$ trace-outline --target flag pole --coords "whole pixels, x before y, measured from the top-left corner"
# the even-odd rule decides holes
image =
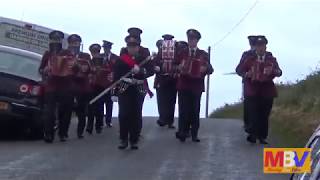
[[[208,118],[209,116],[209,93],[210,79],[210,75],[211,74],[207,75],[206,88],[206,108],[205,117]],[[208,49],[209,63],[211,59],[211,46],[209,46]]]

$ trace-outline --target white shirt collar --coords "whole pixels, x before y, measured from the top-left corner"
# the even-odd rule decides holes
[[[262,56],[257,54],[257,61],[262,62],[266,61],[265,60],[266,54],[265,52]]]
[[[106,60],[110,60],[111,56],[111,52],[107,53],[106,57],[104,53],[104,59]]]
[[[197,47],[193,48],[190,48],[189,46],[189,50],[192,51],[192,50],[196,51],[198,48]]]
[[[195,53],[196,53],[196,52],[198,48],[197,47],[193,48],[190,48],[189,46],[189,54],[191,57],[192,53],[191,55],[192,51]],[[194,54],[194,55],[195,55],[196,54]]]

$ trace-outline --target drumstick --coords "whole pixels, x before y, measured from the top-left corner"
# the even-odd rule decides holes
[[[227,73],[222,74],[224,75],[236,75],[238,73],[234,72],[231,72]]]

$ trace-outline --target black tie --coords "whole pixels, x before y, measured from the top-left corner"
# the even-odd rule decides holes
[[[261,55],[259,55],[259,61],[262,62],[263,60],[263,56]]]
[[[195,57],[195,50],[193,48],[191,51],[191,57]]]

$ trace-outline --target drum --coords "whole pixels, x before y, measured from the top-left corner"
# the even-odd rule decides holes
[[[206,73],[208,67],[208,63],[206,60],[199,58],[194,58],[190,57],[188,58],[183,60],[181,64],[181,74],[187,76],[188,76],[192,78],[203,78],[203,77]]]
[[[162,55],[162,59],[174,59],[175,57],[175,41],[173,40],[164,40],[161,48]]]
[[[166,75],[170,75],[174,73],[175,65],[174,67],[175,53],[175,41],[173,40],[164,40],[162,45],[161,48],[161,66],[161,70],[162,74]]]
[[[72,56],[54,56],[49,59],[49,71],[51,76],[55,76],[64,77],[69,76],[73,74],[72,67],[74,66],[75,60]]]

